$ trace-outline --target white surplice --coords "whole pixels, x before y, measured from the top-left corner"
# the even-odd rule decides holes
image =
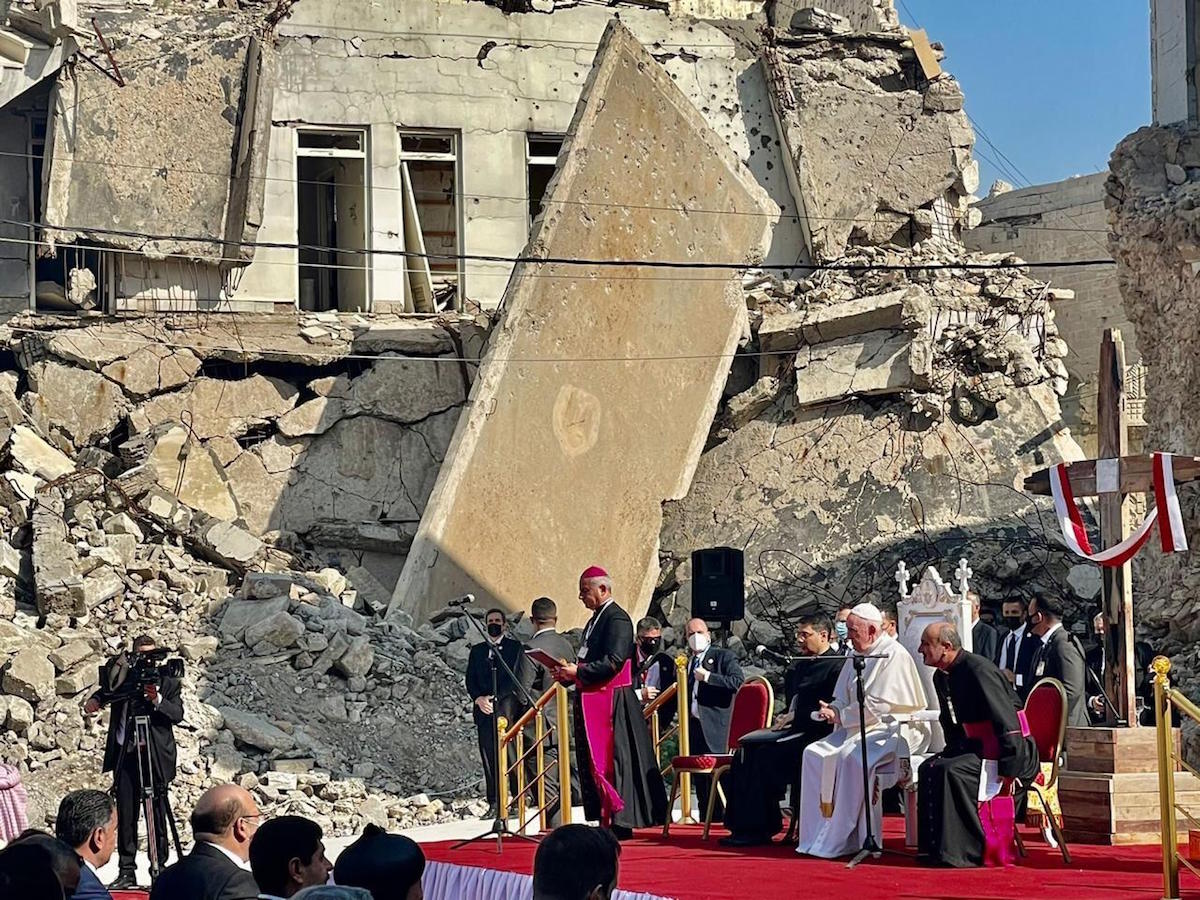
[[[928,704],[921,676],[909,651],[897,640],[883,633],[862,655],[884,657],[866,660],[863,674],[868,768],[872,796],[870,804],[864,803],[858,704],[854,665],[850,660],[844,663],[831,700],[841,723],[829,737],[806,748],[803,758],[798,852],[832,859],[859,851],[865,838],[867,806],[873,819],[873,834],[882,844],[880,791],[893,783],[899,756],[922,752],[929,741],[930,729],[926,722],[897,722],[891,718],[926,709]],[[881,786],[879,768],[889,768],[894,776]]]

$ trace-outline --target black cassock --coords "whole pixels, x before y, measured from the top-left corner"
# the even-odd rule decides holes
[[[805,746],[828,735],[833,727],[827,723],[813,721],[810,714],[818,708],[820,701],[830,702],[844,661],[840,658],[826,659],[821,657],[837,655],[832,648],[820,656],[796,663],[786,677],[787,692],[791,697],[787,710],[795,714],[791,724],[786,731],[765,730],[747,735],[735,754],[731,771],[723,781],[728,790],[725,824],[736,838],[767,841],[783,827],[779,802],[788,786],[798,791],[799,768]],[[798,807],[799,796],[790,798],[794,807]]]
[[[652,745],[649,729],[632,686],[617,688],[613,700],[613,725],[614,787],[624,803],[623,809],[614,815],[612,825],[623,828],[639,828],[662,824],[665,820],[667,801],[665,786]],[[634,658],[635,644],[633,623],[627,613],[613,601],[594,614],[585,629],[577,670],[577,683],[581,689],[605,683],[619,674],[627,662]],[[593,776],[594,769],[579,695],[576,691],[574,718],[575,742],[583,807],[588,820],[600,820],[602,796]]]
[[[993,728],[998,745],[998,775],[1028,781],[1038,770],[1037,750],[1031,738],[1021,736],[1017,712],[1021,705],[1013,689],[992,661],[963,650],[948,670],[935,673],[934,682],[941,708],[940,720],[946,739],[946,750],[922,764],[918,774],[919,851],[933,864],[961,867],[975,867],[983,864],[985,837],[978,810],[978,795],[982,771],[981,742],[967,737],[963,726],[967,723],[986,723]]]

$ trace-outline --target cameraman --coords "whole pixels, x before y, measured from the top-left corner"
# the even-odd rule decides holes
[[[95,715],[104,705],[112,704],[102,772],[113,771],[118,818],[118,841],[119,873],[111,889],[128,889],[136,886],[136,862],[138,827],[141,802],[141,786],[133,721],[135,716],[148,716],[150,721],[152,775],[154,787],[154,826],[159,865],[165,866],[168,853],[167,786],[175,778],[177,755],[173,726],[183,720],[184,712],[181,697],[182,680],[165,675],[157,682],[144,683],[138,691],[136,679],[126,685],[134,673],[153,671],[152,653],[156,648],[154,639],[146,634],[134,639],[132,656],[121,653],[101,669],[100,688],[85,704],[84,712]]]

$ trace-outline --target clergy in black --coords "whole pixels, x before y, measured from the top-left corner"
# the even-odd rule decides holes
[[[577,684],[574,717],[576,753],[580,774],[582,800],[586,817],[610,828],[619,839],[630,836],[632,829],[662,824],[667,814],[665,784],[659,770],[648,728],[632,684],[632,661],[635,656],[633,623],[628,614],[613,601],[610,576],[598,567],[590,567],[580,578],[580,601],[594,613],[585,628],[577,663],[565,665],[554,672],[558,681]],[[612,722],[611,746],[600,747],[601,755],[595,754],[587,732],[583,695],[601,690],[613,683],[611,710]],[[605,789],[607,783],[615,790],[621,809],[615,809]]]
[[[487,802],[491,805],[497,804],[497,732],[492,710],[512,724],[523,710],[516,683],[498,662],[496,669],[496,688],[493,696],[492,669],[489,659],[489,646],[494,647],[515,674],[523,657],[522,645],[504,634],[507,624],[503,610],[492,609],[487,612],[485,619],[490,641],[472,646],[469,655],[466,674],[466,688],[473,703],[472,711],[485,778]],[[510,788],[516,784],[510,780]]]
[[[780,800],[788,786],[792,788],[791,804],[798,809],[799,769],[805,746],[828,735],[832,730],[830,723],[813,721],[811,715],[821,703],[831,701],[843,662],[830,645],[832,625],[824,615],[804,616],[798,623],[796,637],[804,656],[786,675],[787,709],[771,728],[749,734],[742,739],[729,774],[723,782],[727,790],[727,804],[724,822],[732,834],[720,842],[727,846],[749,846],[769,842],[782,826]]]
[[[1010,684],[992,661],[962,649],[961,640],[955,628],[947,623],[934,623],[925,629],[920,646],[923,662],[938,669],[933,679],[941,708],[940,721],[946,738],[946,749],[921,765],[918,776],[919,853],[931,863],[957,867],[976,867],[984,861],[985,835],[977,809],[984,759],[995,759],[999,778],[1030,780],[1038,770],[1037,750],[1031,738],[1023,736],[1017,713],[1020,703]],[[982,723],[990,728],[994,740],[968,738],[965,726]]]

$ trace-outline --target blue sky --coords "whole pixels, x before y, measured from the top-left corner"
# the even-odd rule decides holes
[[[998,176],[1017,184],[1049,182],[1105,169],[1110,152],[1122,137],[1150,121],[1149,1],[1143,0],[895,0],[903,24],[925,28],[931,40],[945,44],[943,66],[959,79],[965,94],[967,111],[976,126],[976,155],[981,167],[981,195]],[[1016,178],[1000,170],[1013,167],[1020,173]],[[984,131],[994,147],[979,132]]]

